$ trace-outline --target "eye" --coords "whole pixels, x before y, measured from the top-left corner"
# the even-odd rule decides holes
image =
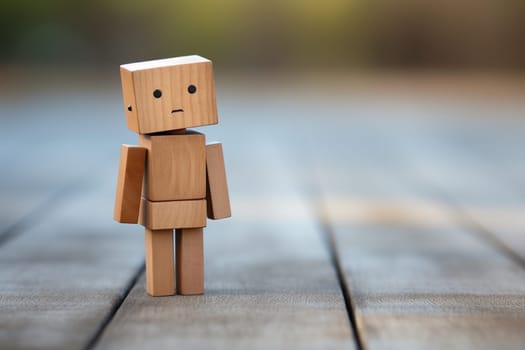
[[[194,85],[189,85],[187,89],[190,94],[193,94],[197,91],[197,87]]]
[[[153,96],[156,98],[160,98],[162,95],[162,91],[158,89],[157,89],[153,91]]]
[[[127,110],[131,112],[132,111],[132,107],[133,106],[129,105],[127,106]]]

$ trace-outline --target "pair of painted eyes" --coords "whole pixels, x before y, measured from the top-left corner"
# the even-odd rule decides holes
[[[188,93],[193,94],[197,91],[197,89],[195,85],[189,85],[187,89]],[[156,98],[160,98],[162,95],[162,91],[159,89],[155,89],[153,92],[153,96]]]

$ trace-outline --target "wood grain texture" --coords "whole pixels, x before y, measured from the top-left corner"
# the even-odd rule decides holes
[[[37,224],[5,244],[0,252],[0,347],[4,349],[67,349],[82,348],[88,343],[110,311],[117,304],[130,283],[143,264],[143,240],[137,227],[119,224],[112,221],[111,214],[113,203],[114,184],[112,180],[116,167],[108,171],[97,170],[90,173],[91,179],[97,185],[83,186],[59,203],[53,212],[46,209],[46,216]]]
[[[421,158],[427,164],[455,157],[446,151],[442,157],[433,157],[431,150],[425,146],[430,133],[408,136],[406,130],[416,131],[396,122],[385,122],[381,125],[366,125],[355,132],[332,132],[331,139],[341,147],[334,148],[331,154],[323,153],[317,157],[318,167],[317,173],[321,182],[326,219],[333,232],[334,244],[354,308],[358,331],[365,347],[369,349],[432,349],[457,348],[490,349],[500,347],[519,349],[523,347],[524,339],[521,329],[525,326],[525,271],[518,263],[464,222],[456,207],[439,190],[435,182],[428,181],[411,162]],[[365,163],[356,152],[344,154],[340,151],[354,148],[353,142],[361,142],[366,139],[375,140],[375,147],[368,147]],[[437,178],[444,175],[437,164],[427,169]],[[476,180],[476,176],[468,176],[462,179],[465,186]],[[333,169],[353,169],[350,180],[344,171],[338,172]],[[457,163],[452,161],[446,166],[458,169]],[[488,191],[478,188],[478,194]],[[417,153],[421,155],[417,158],[411,158]]]
[[[199,132],[189,131],[181,135],[167,135],[157,136],[141,135],[139,139],[140,145],[148,149],[148,158],[146,172],[146,179],[144,191],[144,197],[152,201],[162,201],[196,199],[202,199],[206,197],[206,159],[205,136]]]
[[[203,228],[192,228],[190,229],[176,229],[176,277],[177,293],[183,295],[196,295],[204,293],[204,275]]]
[[[215,124],[218,122],[212,62],[199,56],[188,56],[186,57],[123,65],[121,67],[122,84],[125,107],[132,105],[132,111],[127,110],[128,127],[137,133],[144,134]],[[156,99],[153,94],[154,90],[161,90],[162,96]],[[196,90],[193,94],[187,90],[190,85],[196,86]]]
[[[161,230],[153,230],[145,228],[145,240],[146,280],[146,289],[148,294],[152,296],[167,296],[175,294],[174,259],[173,229]]]
[[[120,68],[121,81],[125,115],[128,129],[129,129],[138,133],[140,129],[139,128],[139,121],[138,121],[136,104],[135,93],[133,78],[133,74],[128,70]]]
[[[145,172],[146,154],[146,149],[142,147],[126,145],[122,145],[121,152],[114,211],[114,218],[117,222],[138,224],[143,181]]]
[[[509,349],[520,349],[523,344],[522,330],[525,325],[525,273],[511,261],[466,232],[459,230],[395,228],[371,225],[367,226],[336,225],[335,235],[339,254],[356,312],[358,328],[369,349],[390,349],[423,348],[429,349],[462,348],[490,349],[503,344]]]
[[[140,224],[148,228],[156,230],[180,228],[193,228],[206,226],[206,199],[196,200],[173,201],[157,202],[152,202],[142,198]]]
[[[227,185],[225,163],[222,148],[222,144],[218,143],[211,143],[206,145],[206,173],[207,189],[206,193],[207,203],[207,216],[211,219],[219,219],[226,218],[231,216],[231,212],[228,187]]]
[[[407,159],[421,178],[421,182],[430,183],[439,190],[443,197],[454,205],[457,217],[488,240],[497,245],[525,266],[525,237],[522,233],[525,227],[525,222],[522,218],[525,211],[525,169],[521,163],[514,160],[525,158],[525,147],[522,136],[525,131],[525,127],[513,120],[489,120],[478,125],[474,134],[469,135],[467,147],[463,135],[466,131],[457,133],[447,132],[446,125],[438,125],[431,128],[424,124],[419,127],[419,133],[409,133],[404,141],[393,140],[407,157]]]

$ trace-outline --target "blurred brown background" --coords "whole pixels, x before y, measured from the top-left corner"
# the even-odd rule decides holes
[[[2,46],[0,58],[3,67],[38,66],[68,66],[101,69],[133,61],[195,53],[212,58],[219,68],[247,69],[318,70],[340,68],[432,69],[521,70],[525,69],[525,2],[521,0],[447,0],[436,2],[409,0],[390,1],[336,0],[245,1],[241,0],[164,1],[160,0],[144,1],[107,0],[83,1],[56,0],[44,1],[20,0],[4,0],[0,6],[0,31]]]

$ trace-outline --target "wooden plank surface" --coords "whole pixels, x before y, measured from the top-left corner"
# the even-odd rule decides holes
[[[58,207],[51,216],[44,219],[41,223],[6,243],[0,250],[0,343],[2,348],[16,349],[20,348],[61,349],[83,348],[95,334],[104,320],[119,301],[127,287],[143,264],[143,248],[142,235],[137,232],[130,232],[111,224],[111,202],[107,200],[110,196],[100,196],[110,190],[107,184],[100,188],[89,187]]]
[[[418,133],[410,132],[404,135],[403,140],[398,136],[390,141],[398,147],[412,167],[421,177],[420,181],[430,183],[455,207],[457,215],[463,218],[466,224],[484,233],[487,238],[511,254],[525,266],[525,221],[523,215],[525,208],[525,168],[520,160],[525,158],[525,140],[522,135],[525,131],[525,122],[508,117],[499,119],[478,121],[474,132],[470,131],[468,120],[460,119],[455,122],[456,126],[455,130],[447,130],[446,125],[434,125],[430,123],[418,125]]]
[[[106,193],[114,193],[115,168],[110,171],[108,158],[114,158],[118,153],[117,148],[112,153],[105,142],[113,131],[109,122],[93,123],[93,114],[102,119],[111,120],[104,111],[109,106],[103,95],[94,92],[46,89],[37,93],[26,91],[23,100],[2,97],[0,112],[4,132],[1,163],[3,170],[0,177],[1,203],[0,227],[16,227],[8,240],[3,240],[0,250],[0,348],[11,349],[61,349],[84,348],[98,331],[142,266],[143,246],[141,236],[124,237],[120,229],[114,225],[107,211],[111,209],[110,202],[105,199]],[[91,101],[99,101],[86,108],[86,96]]]
[[[502,344],[508,349],[522,349],[524,342],[522,330],[525,325],[525,273],[509,259],[483,244],[462,230],[401,227],[397,228],[374,225],[335,224],[335,235],[342,264],[356,310],[357,325],[366,346],[371,349],[391,349],[424,348],[428,349],[461,348],[491,349]]]
[[[73,193],[80,182],[84,181],[94,169],[107,167],[109,162],[113,163],[116,153],[111,151],[114,143],[117,120],[122,116],[114,96],[108,97],[106,90],[83,86],[53,87],[47,86],[41,89],[13,84],[8,93],[0,95],[0,120],[2,124],[2,135],[0,153],[0,190],[2,194],[0,202],[0,241],[5,230],[11,236],[27,229],[40,221],[42,212],[51,212],[65,197]],[[86,108],[86,101],[96,101],[96,103],[88,102],[90,108]],[[125,133],[121,140],[127,140]]]
[[[318,164],[318,174],[322,184],[325,215],[332,228],[336,248],[355,311],[356,322],[363,346],[370,349],[443,348],[498,348],[521,349],[525,343],[522,330],[525,325],[525,270],[515,261],[472,229],[468,230],[457,212],[457,207],[446,201],[429,179],[422,176],[411,162],[423,159],[432,162],[434,153],[423,146],[425,135],[406,139],[406,124],[398,120],[390,123],[361,125],[358,131],[352,132],[350,122],[344,133],[332,132],[331,137],[341,147],[332,154],[323,154]],[[366,160],[359,159],[358,151],[352,147],[356,140],[368,139],[374,140],[375,146],[367,148]],[[420,123],[425,130],[425,123],[407,119],[417,125],[412,131],[416,135]],[[468,187],[470,177],[463,177],[463,186]],[[350,176],[338,169],[353,169]],[[447,125],[449,130],[455,130],[452,123]],[[429,121],[429,134],[433,125]],[[417,159],[409,158],[417,154]],[[480,195],[484,192],[479,186]]]

